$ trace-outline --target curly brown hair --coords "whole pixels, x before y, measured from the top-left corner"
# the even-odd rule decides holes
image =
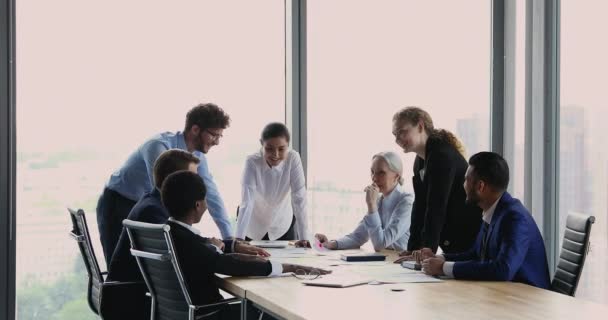
[[[184,133],[188,131],[195,125],[202,129],[215,128],[219,128],[226,129],[230,123],[230,117],[219,107],[215,104],[211,103],[201,103],[190,110],[187,114]]]
[[[450,131],[443,129],[437,129],[434,127],[432,119],[429,113],[419,107],[411,106],[403,108],[393,115],[393,122],[402,123],[408,123],[414,126],[421,122],[429,137],[435,137],[450,144],[466,159],[466,149],[460,140]]]

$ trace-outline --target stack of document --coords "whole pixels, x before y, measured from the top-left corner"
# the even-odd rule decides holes
[[[263,248],[287,248],[289,241],[273,240],[261,240],[257,241],[250,241],[250,245],[251,245]]]

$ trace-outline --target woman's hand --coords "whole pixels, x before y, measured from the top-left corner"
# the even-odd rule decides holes
[[[336,250],[337,248],[337,242],[334,240],[329,241],[326,235],[317,233],[316,235],[315,233],[315,237],[323,247],[324,247],[331,250]]]
[[[323,246],[328,249],[333,250],[339,249],[338,248],[337,241],[333,240],[323,243]]]
[[[304,248],[309,248],[311,247],[309,241],[307,240],[299,240],[294,243],[295,248],[296,247],[299,248],[303,247]]]
[[[315,238],[322,244],[327,242],[329,241],[326,235],[318,233],[316,235],[315,233]]]
[[[368,186],[363,190],[366,192],[366,201],[368,208],[368,213],[378,212],[377,211],[377,204],[379,196],[379,188],[374,184],[372,184]]]

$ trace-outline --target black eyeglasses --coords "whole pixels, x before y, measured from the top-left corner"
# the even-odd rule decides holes
[[[301,269],[297,269],[293,275],[295,277],[301,280],[313,280],[319,278],[321,275],[318,270],[312,269],[314,270],[308,271]]]
[[[208,133],[212,138],[212,139],[217,141],[218,140],[222,138],[224,136],[222,135],[223,134],[215,133],[207,129],[203,130]]]

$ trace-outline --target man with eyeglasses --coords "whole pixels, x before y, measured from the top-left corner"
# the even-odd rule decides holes
[[[122,229],[122,220],[126,218],[135,204],[145,193],[149,192],[154,188],[153,171],[155,160],[165,151],[171,149],[179,149],[191,152],[201,160],[197,172],[203,179],[207,187],[207,200],[211,216],[221,232],[222,239],[233,238],[233,231],[226,213],[224,204],[217,187],[209,170],[206,155],[211,148],[219,144],[224,129],[229,126],[230,118],[221,108],[212,103],[198,104],[187,113],[185,127],[183,132],[166,132],[155,135],[144,143],[132,153],[123,166],[112,174],[98,202],[97,209],[97,221],[106,264],[109,265]]]

